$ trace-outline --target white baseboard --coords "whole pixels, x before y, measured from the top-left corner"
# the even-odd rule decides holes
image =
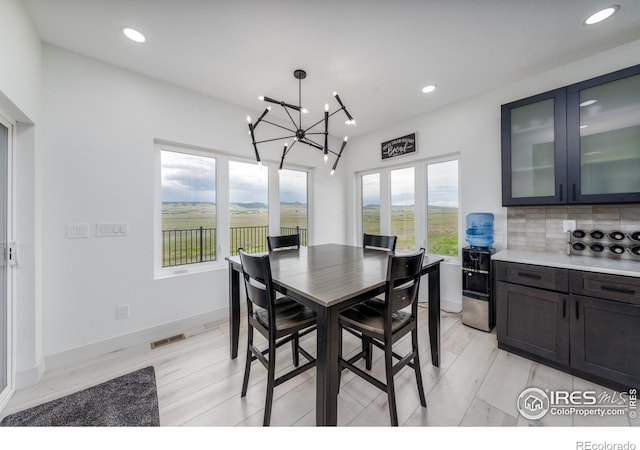
[[[41,360],[39,364],[32,368],[20,371],[15,374],[15,378],[14,383],[15,390],[17,390],[36,384],[41,378],[44,372],[44,361]]]
[[[160,339],[186,330],[202,324],[220,320],[229,316],[228,307],[223,307],[209,312],[151,327],[101,341],[78,347],[61,352],[45,356],[45,366],[46,370],[50,370],[66,366],[94,357],[98,356],[135,345]]]
[[[441,298],[441,310],[452,313],[458,313],[462,312],[462,305],[461,298],[455,299],[456,300],[451,299]]]

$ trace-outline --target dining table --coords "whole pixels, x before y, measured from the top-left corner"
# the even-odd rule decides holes
[[[321,426],[337,426],[338,395],[340,379],[339,372],[339,341],[341,337],[339,322],[339,312],[365,300],[385,292],[389,251],[339,244],[323,244],[291,249],[273,251],[269,253],[274,288],[279,292],[290,297],[315,311],[317,320],[316,355],[316,425]],[[428,309],[428,329],[432,364],[438,367],[440,363],[440,264],[444,258],[426,254],[423,261],[422,275],[427,275]],[[239,255],[226,257],[229,267],[229,289],[230,355],[232,359],[237,358],[241,315],[241,296],[240,277],[242,270]]]

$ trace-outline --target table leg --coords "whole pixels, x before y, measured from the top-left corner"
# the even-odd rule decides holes
[[[233,265],[229,262],[229,300],[230,338],[230,355],[232,359],[236,358],[238,354],[239,333],[240,327],[240,291],[239,272],[234,269]]]
[[[316,425],[321,426],[337,426],[337,401],[339,386],[339,375],[338,354],[340,334],[337,308],[321,308],[317,313],[317,378],[316,383],[317,387],[316,398]]]
[[[432,364],[437,367],[440,365],[440,272],[439,265],[436,265],[435,269],[429,272],[428,277],[428,313],[429,335],[431,351]]]

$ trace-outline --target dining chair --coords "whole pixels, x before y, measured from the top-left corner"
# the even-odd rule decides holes
[[[290,234],[292,235],[272,236],[267,237],[268,246],[268,250],[271,251],[287,248],[300,248],[300,240],[298,234]]]
[[[269,252],[288,249],[296,249],[300,247],[300,243],[299,234],[290,234],[292,235],[271,236],[267,236],[268,248]],[[315,326],[300,334],[296,333],[292,341],[292,352],[294,365],[298,367],[299,361],[297,347],[299,347],[299,338],[315,330]],[[277,298],[276,302],[280,301],[280,295],[276,293]]]
[[[356,355],[348,359],[343,359],[341,339],[339,358],[340,371],[347,369],[387,393],[391,424],[397,426],[398,422],[395,393],[394,376],[405,366],[411,367],[415,372],[421,406],[426,408],[426,402],[422,380],[419,357],[417,312],[418,308],[418,294],[425,249],[401,256],[389,254],[384,299],[375,298],[367,300],[348,309],[339,314],[340,329],[355,330],[368,339],[371,344],[383,350],[386,381],[381,381],[355,365],[358,360],[371,358],[372,346],[366,346]],[[409,333],[411,334],[411,349],[403,355],[396,353],[392,345]]]
[[[314,311],[288,297],[283,297],[276,301],[269,258],[269,254],[257,255],[250,255],[239,249],[247,301],[248,334],[246,362],[241,397],[246,396],[252,362],[258,359],[267,370],[267,389],[263,422],[263,426],[269,426],[270,422],[274,388],[290,379],[315,366],[317,360],[300,346],[296,346],[296,351],[304,356],[308,362],[289,371],[275,379],[276,359],[276,349],[282,345],[292,340],[301,331],[316,325],[316,316]],[[260,349],[255,346],[253,341],[254,329],[266,338],[268,346],[264,349]]]
[[[370,234],[365,233],[363,237],[363,247],[368,248],[373,248],[386,249],[394,252],[396,247],[397,236],[376,235]]]

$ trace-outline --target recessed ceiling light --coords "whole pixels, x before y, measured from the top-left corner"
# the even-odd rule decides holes
[[[598,102],[598,100],[596,99],[591,99],[583,102],[578,106],[583,107],[584,107],[592,105]]]
[[[592,14],[584,20],[584,24],[588,25],[592,25],[603,21],[610,17],[620,9],[619,5],[613,5],[603,9],[596,12]]]
[[[123,27],[122,30],[126,37],[133,41],[137,43],[144,43],[146,40],[145,36],[139,31],[135,29],[128,27]]]
[[[428,93],[433,92],[436,88],[436,86],[434,85],[426,85],[422,90],[423,93]]]

